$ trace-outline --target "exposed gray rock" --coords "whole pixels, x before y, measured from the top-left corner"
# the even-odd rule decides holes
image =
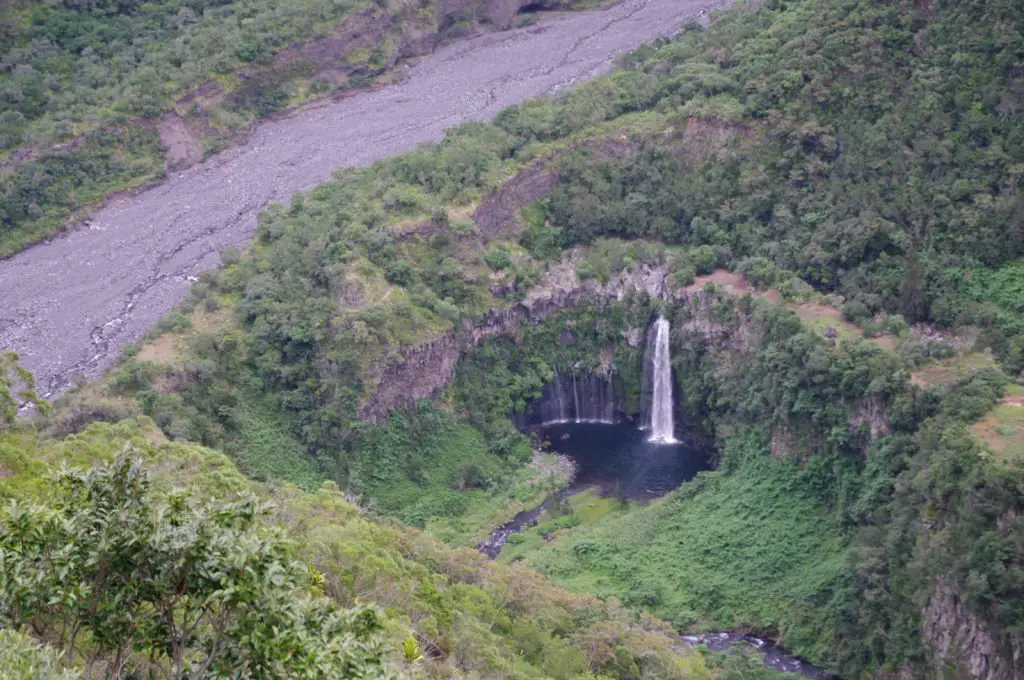
[[[867,399],[853,409],[849,424],[852,431],[857,432],[863,426],[867,426],[871,439],[890,434],[891,429],[889,423],[890,413],[888,404],[881,399],[873,397]]]
[[[943,680],[949,676],[948,671],[955,668],[954,677],[975,680],[1017,680],[1024,677],[1024,650],[1019,640],[1009,642],[1010,650],[1000,650],[997,636],[984,621],[979,620],[970,612],[948,580],[944,579],[939,581],[924,611],[922,626],[922,637],[928,660],[930,680]]]

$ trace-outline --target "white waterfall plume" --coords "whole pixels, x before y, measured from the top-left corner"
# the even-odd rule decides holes
[[[660,315],[652,326],[649,335],[645,360],[644,403],[643,418],[644,428],[650,431],[649,441],[656,443],[677,443],[674,437],[673,398],[669,336],[670,322]]]

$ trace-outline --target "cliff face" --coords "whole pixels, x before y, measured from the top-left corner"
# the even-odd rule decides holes
[[[571,259],[551,268],[540,284],[530,291],[522,301],[490,310],[482,319],[475,321],[466,320],[459,326],[424,344],[389,355],[379,360],[371,368],[367,382],[377,385],[377,390],[359,407],[358,418],[374,423],[386,417],[390,410],[410,406],[421,400],[432,396],[452,379],[459,357],[485,339],[496,336],[514,336],[523,323],[536,323],[554,312],[583,303],[600,304],[623,299],[632,294],[644,294],[657,300],[675,292],[668,287],[666,267],[639,266],[620,272],[604,284],[593,280],[581,281],[575,271],[575,262]]]
[[[970,612],[948,580],[939,580],[923,613],[921,634],[928,659],[928,680],[944,680],[949,677],[977,680],[1015,680],[1024,677],[1024,647],[1018,639],[1008,642],[1010,649],[1001,649],[998,634],[985,622],[980,620]]]

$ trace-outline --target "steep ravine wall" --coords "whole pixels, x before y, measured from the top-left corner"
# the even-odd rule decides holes
[[[388,355],[373,364],[366,381],[378,387],[359,408],[358,418],[374,423],[386,417],[390,410],[410,406],[423,399],[431,397],[452,379],[459,358],[485,339],[496,336],[514,336],[523,323],[536,323],[554,312],[583,303],[600,304],[623,299],[634,294],[644,294],[651,298],[660,299],[680,292],[668,286],[666,267],[643,265],[620,272],[604,284],[594,280],[581,281],[575,271],[575,262],[571,259],[550,268],[541,283],[530,291],[522,301],[491,310],[478,321],[465,320],[457,327],[426,343]]]
[[[740,319],[739,323],[715,321],[715,295],[704,293],[702,281],[686,287],[676,287],[664,266],[640,265],[619,273],[605,283],[579,279],[573,257],[549,270],[542,282],[521,301],[496,308],[477,321],[468,321],[427,343],[382,358],[372,367],[370,380],[378,386],[359,411],[359,417],[372,422],[385,418],[390,409],[406,407],[436,394],[453,378],[459,359],[483,341],[494,336],[515,337],[524,324],[536,323],[560,310],[583,304],[604,304],[637,295],[673,300],[678,307],[687,307],[689,320],[676,327],[676,348],[715,356],[717,362],[741,362],[759,346],[757,332]],[[1024,645],[1015,640],[1008,649],[999,641],[1007,638],[971,612],[948,576],[934,581],[929,599],[922,605],[920,635],[925,654],[924,663],[909,662],[902,669],[876,674],[876,680],[1017,680],[1024,677]],[[866,450],[872,439],[889,434],[889,403],[873,395],[849,406],[849,425],[852,433],[859,433],[858,447]],[[813,445],[813,433],[791,431],[792,423],[785,421],[772,426],[771,452],[779,458],[790,458]],[[636,347],[642,340],[643,328],[624,331],[624,341]],[[743,289],[733,288],[729,292],[742,295]]]
[[[930,669],[927,677],[931,680],[944,680],[949,677],[977,680],[1018,680],[1024,677],[1024,645],[1018,640],[1010,641],[1010,649],[1000,649],[997,635],[988,624],[972,614],[956,590],[946,578],[937,583],[924,610],[921,631]]]

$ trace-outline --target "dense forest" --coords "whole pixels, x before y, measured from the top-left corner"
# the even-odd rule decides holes
[[[1024,422],[1024,204],[1019,185],[1024,165],[1024,12],[1014,1],[920,2],[776,0],[733,10],[620,58],[607,76],[451,131],[443,141],[336,178],[262,214],[252,248],[222,252],[222,269],[204,274],[187,299],[99,383],[81,386],[26,424],[9,389],[32,382],[9,357],[0,382],[0,495],[11,499],[0,550],[0,620],[10,643],[37,653],[39,673],[142,673],[272,674],[282,658],[303,659],[310,677],[352,677],[771,678],[755,659],[685,651],[676,641],[682,632],[728,628],[759,632],[843,678],[1015,678],[1024,672]],[[606,375],[630,416],[639,410],[644,345],[635,340],[659,313],[669,320],[678,414],[718,464],[650,506],[585,494],[553,506],[492,564],[469,551],[492,529],[569,482],[545,471],[540,443],[517,429],[510,416],[528,412],[558,370]],[[4,44],[26,50],[72,6],[26,7]],[[132,27],[162,4],[90,8],[80,36],[106,25]],[[270,19],[238,34],[222,64],[234,69],[241,48],[264,27],[280,38],[259,38],[271,53],[288,32]],[[198,22],[154,22],[152,59],[175,31],[214,31],[215,11]],[[239,603],[260,600],[285,636],[278,646],[253,644],[270,624]],[[57,110],[17,114],[16,129],[52,130]],[[132,81],[127,74],[91,105],[108,112]],[[136,572],[122,580],[95,569],[104,562]],[[205,557],[191,562],[169,554],[186,544]],[[59,567],[74,575],[63,587],[48,580]],[[177,631],[187,611],[200,622],[185,635]],[[66,59],[60,77],[74,78],[81,63]]]

